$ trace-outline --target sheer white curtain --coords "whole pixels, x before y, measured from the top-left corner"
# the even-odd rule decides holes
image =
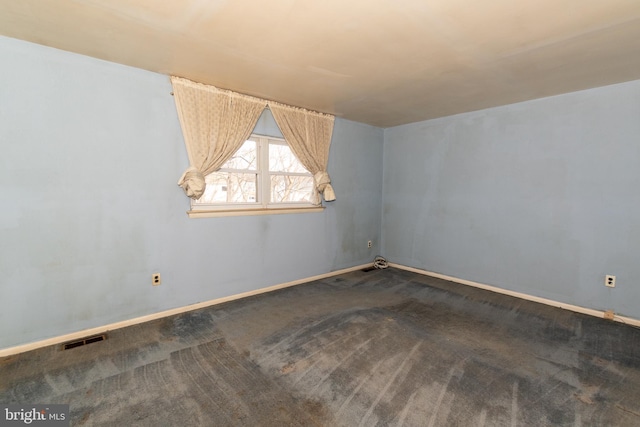
[[[218,169],[235,153],[250,135],[260,115],[266,106],[266,101],[183,79],[178,77],[171,77],[175,101],[189,159],[190,165],[178,182],[188,196],[193,199],[201,198],[206,186],[204,177]]]
[[[334,122],[334,116],[318,113],[273,102],[269,102],[269,107],[285,139],[298,159],[314,176],[315,189],[313,203],[317,205],[321,204],[320,193],[327,202],[335,200],[335,194],[327,170],[328,158]]]

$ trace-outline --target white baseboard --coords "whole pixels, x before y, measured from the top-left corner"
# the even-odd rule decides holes
[[[389,266],[408,271],[453,282],[482,289],[535,302],[601,318],[604,318],[605,312],[556,301],[509,290],[472,281],[416,268],[406,266],[394,263],[389,263]],[[633,326],[640,327],[640,320],[623,316],[615,315],[613,320],[621,323],[628,324]]]
[[[0,349],[0,357],[5,357],[44,347],[63,343],[80,339],[89,336],[102,334],[109,331],[174,315],[231,301],[277,290],[326,278],[359,270],[373,266],[372,262],[361,265],[352,267],[280,284],[242,293],[164,311],[127,320],[113,323],[106,325],[83,330],[30,343],[20,345],[3,349]]]

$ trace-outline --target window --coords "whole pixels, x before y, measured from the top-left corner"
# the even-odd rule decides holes
[[[314,187],[313,177],[298,160],[283,139],[252,135],[230,159],[217,171],[206,176],[206,189],[201,198],[192,202],[192,210],[236,210],[294,208],[312,207],[311,200]]]

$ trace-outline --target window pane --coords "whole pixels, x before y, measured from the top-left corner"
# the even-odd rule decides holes
[[[205,177],[206,185],[205,192],[201,198],[197,200],[197,203],[256,203],[256,190],[257,174],[245,174],[225,172],[215,172]]]
[[[235,169],[240,169],[257,170],[257,142],[247,139],[241,147],[228,161],[223,164],[222,168]]]
[[[305,202],[310,203],[313,189],[313,178],[309,176],[272,175],[271,176],[271,203]]]
[[[308,173],[304,166],[300,163],[293,153],[288,145],[274,144],[269,144],[269,170],[273,172],[285,172]]]

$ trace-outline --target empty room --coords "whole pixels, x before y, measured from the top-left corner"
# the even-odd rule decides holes
[[[640,426],[640,2],[636,0],[458,0],[275,0],[189,0],[170,2],[143,0],[0,0],[0,425],[213,426]]]

